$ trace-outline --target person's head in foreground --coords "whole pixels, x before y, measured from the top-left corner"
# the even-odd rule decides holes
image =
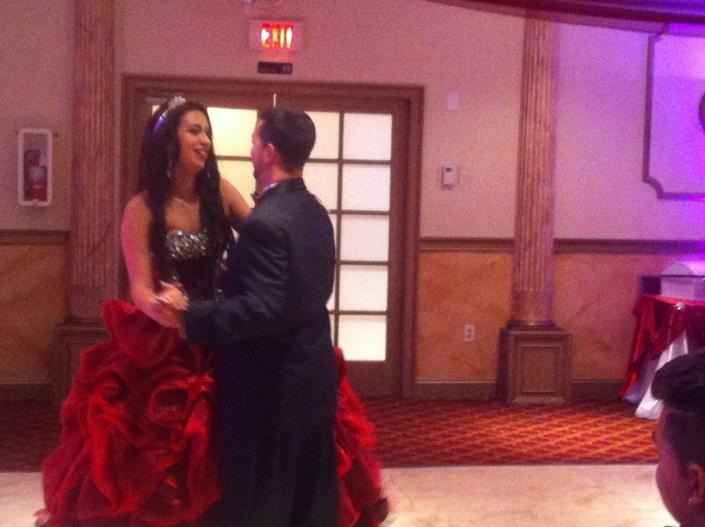
[[[657,485],[664,503],[673,517],[685,527],[705,527],[705,350],[699,350],[693,353],[675,358],[656,372],[652,385],[652,394],[663,402],[664,406],[655,430],[655,440],[658,448]]]

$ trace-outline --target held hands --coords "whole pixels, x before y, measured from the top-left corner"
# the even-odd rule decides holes
[[[169,283],[160,281],[161,288],[156,298],[163,304],[177,311],[185,311],[188,307],[188,298],[179,284]]]

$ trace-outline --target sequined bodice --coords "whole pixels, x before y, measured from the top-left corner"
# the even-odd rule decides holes
[[[167,248],[170,260],[175,261],[185,261],[190,259],[194,259],[206,256],[208,251],[208,235],[206,231],[202,230],[196,233],[190,233],[176,229],[172,229],[167,231],[166,240]]]
[[[177,281],[182,284],[190,299],[207,299],[215,296],[219,267],[219,260],[212,256],[209,245],[209,237],[207,231],[203,229],[196,233],[190,233],[176,229],[168,229],[166,239],[169,281]]]

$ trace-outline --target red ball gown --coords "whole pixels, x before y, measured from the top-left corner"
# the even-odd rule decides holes
[[[201,524],[203,515],[219,498],[218,454],[211,432],[217,404],[211,353],[206,349],[188,344],[180,338],[175,330],[162,327],[130,303],[114,299],[103,304],[103,316],[110,338],[83,351],[78,372],[61,410],[62,430],[59,447],[44,461],[42,468],[46,509],[40,514],[53,527],[171,527]],[[380,473],[381,463],[375,452],[374,428],[348,381],[342,352],[336,350],[339,379],[339,404],[335,426],[340,496],[339,527],[365,527],[379,525],[386,514],[386,501],[382,497]],[[166,237],[175,274],[191,297],[207,297],[211,290],[215,264],[208,259],[204,234],[191,235],[178,231],[180,239]]]

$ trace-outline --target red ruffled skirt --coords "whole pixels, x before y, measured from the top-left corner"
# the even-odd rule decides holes
[[[168,527],[197,523],[198,518],[217,501],[220,495],[217,455],[211,433],[215,390],[210,353],[201,347],[186,344],[174,330],[162,327],[129,303],[117,300],[104,303],[103,316],[111,339],[85,350],[71,390],[61,409],[62,429],[60,445],[44,462],[42,468],[46,509],[43,516],[49,517],[51,527]],[[386,502],[381,497],[380,461],[375,452],[374,428],[347,380],[346,366],[340,350],[336,350],[339,378],[339,403],[335,427],[340,495],[340,527],[376,526],[384,519]]]

